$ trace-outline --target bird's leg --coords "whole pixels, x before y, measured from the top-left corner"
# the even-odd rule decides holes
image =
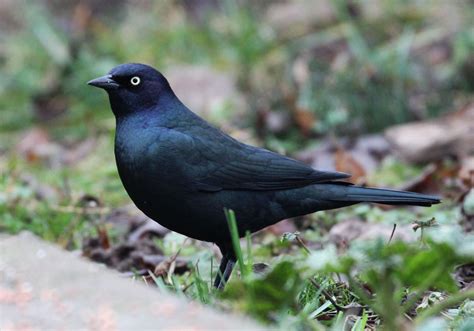
[[[214,282],[214,287],[220,289],[221,285],[222,278],[224,275],[227,264],[228,260],[229,262],[227,255],[223,255],[219,268],[219,269]]]
[[[223,253],[223,257],[220,264],[218,273],[216,276],[214,283],[214,287],[220,290],[223,290],[232,273],[236,261],[233,254],[228,250],[226,249],[220,248],[222,253]]]
[[[227,262],[223,276],[223,280],[220,285],[219,289],[224,289],[224,288],[228,281],[231,275],[236,262],[234,259],[230,259],[230,257]]]
[[[214,287],[220,290],[223,290],[231,275],[234,267],[235,265],[235,260],[231,259],[226,256],[222,260],[220,265],[218,274],[217,275],[214,283]]]

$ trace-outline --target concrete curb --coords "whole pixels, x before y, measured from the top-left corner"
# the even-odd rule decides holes
[[[261,330],[265,329],[249,319],[217,311],[192,302],[177,298],[168,294],[164,294],[128,279],[120,278],[116,272],[107,269],[103,266],[78,257],[71,253],[43,241],[26,232],[16,236],[0,236],[0,330],[148,330]]]

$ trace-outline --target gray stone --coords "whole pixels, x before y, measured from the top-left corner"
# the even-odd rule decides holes
[[[245,318],[228,314],[204,307],[196,302],[190,302],[159,291],[154,287],[148,287],[139,282],[135,282],[130,279],[122,278],[119,274],[100,265],[86,260],[43,241],[28,233],[23,233],[17,236],[0,236],[0,330],[131,330],[227,330],[231,329],[248,330],[264,329],[253,322]]]
[[[474,102],[473,102],[456,111],[448,113],[443,116],[433,120],[421,122],[416,122],[399,125],[388,128],[385,132],[385,136],[396,152],[403,159],[413,163],[424,163],[438,161],[443,159],[448,155],[455,155],[461,158],[474,153]]]

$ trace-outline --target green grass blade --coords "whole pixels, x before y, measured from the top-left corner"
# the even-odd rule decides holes
[[[232,244],[242,276],[245,277],[247,276],[247,270],[244,262],[241,248],[240,243],[240,239],[237,226],[235,214],[233,210],[229,209],[224,209],[226,217],[228,223],[231,236]]]

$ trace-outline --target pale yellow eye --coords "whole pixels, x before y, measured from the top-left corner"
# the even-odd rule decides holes
[[[132,77],[130,81],[132,85],[136,86],[140,84],[141,81],[139,77],[137,76],[133,76],[135,77]]]

